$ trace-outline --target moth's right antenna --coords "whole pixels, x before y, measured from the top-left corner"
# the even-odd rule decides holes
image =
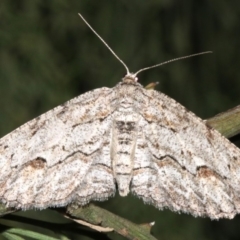
[[[112,49],[103,39],[91,26],[84,18],[79,12],[78,14],[85,23],[92,31],[104,44],[111,52],[122,64],[125,68],[127,72],[127,74],[130,74],[129,70],[127,66],[117,55]]]

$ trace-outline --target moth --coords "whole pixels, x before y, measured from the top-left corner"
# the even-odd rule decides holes
[[[0,139],[0,201],[10,207],[14,207],[18,209],[28,209],[35,208],[42,209],[55,206],[65,206],[73,201],[83,206],[93,200],[103,201],[114,195],[118,191],[121,196],[127,196],[130,192],[159,209],[167,207],[174,211],[181,211],[197,216],[207,216],[213,219],[224,218],[233,218],[235,214],[240,213],[240,151],[237,147],[215,130],[207,126],[205,122],[174,100],[158,91],[145,89],[137,80],[137,74],[144,70],[162,65],[160,64],[139,70],[136,74],[130,73],[126,65],[80,15],[93,32],[97,35],[120,62],[126,67],[127,75],[113,88],[99,88],[81,95],[55,108],[32,120]]]

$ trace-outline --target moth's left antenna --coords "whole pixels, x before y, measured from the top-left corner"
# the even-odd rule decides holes
[[[152,66],[146,67],[139,70],[135,73],[134,72],[133,76],[137,76],[140,72],[150,69],[158,67],[169,63],[172,62],[188,58],[191,58],[192,57],[201,55],[206,54],[212,53],[212,51],[204,51],[206,52],[202,52],[198,53],[185,56],[176,58],[166,61],[162,63],[157,64]]]
[[[122,64],[125,68],[127,72],[127,74],[130,74],[129,70],[127,66],[117,55],[112,49],[103,39],[91,26],[84,18],[79,12],[78,14],[85,23],[92,31],[103,43],[111,52]]]

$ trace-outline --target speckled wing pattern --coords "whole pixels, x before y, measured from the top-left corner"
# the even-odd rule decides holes
[[[62,105],[57,107],[25,124],[17,129],[0,140],[0,200],[10,206],[23,209],[36,208],[44,208],[52,206],[63,206],[77,199],[82,206],[93,199],[105,199],[115,193],[114,178],[110,169],[111,163],[109,156],[110,135],[112,120],[112,112],[111,103],[113,102],[114,94],[111,89],[105,88],[100,88],[77,97]]]
[[[127,75],[120,83],[113,88],[102,88],[83,94],[23,125],[0,140],[0,201],[7,205],[21,209],[37,208],[41,209],[53,206],[65,206],[73,201],[83,206],[93,200],[103,201],[114,195],[117,189],[121,196],[126,196],[131,192],[144,200],[160,209],[167,207],[174,211],[179,211],[190,213],[195,216],[207,216],[213,219],[224,218],[233,218],[235,214],[240,213],[240,150],[215,130],[207,126],[205,122],[187,110],[181,105],[167,96],[154,90],[147,90],[132,77]]]

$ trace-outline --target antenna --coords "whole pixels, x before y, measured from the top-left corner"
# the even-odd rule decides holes
[[[162,63],[157,64],[152,66],[146,67],[139,70],[135,73],[134,72],[134,76],[138,76],[136,75],[143,71],[154,68],[161,66],[165,64],[169,64],[168,63],[184,59],[192,57],[201,55],[206,54],[212,53],[212,51],[206,51],[204,52],[198,53],[185,56],[181,57],[180,57],[166,61]]]
[[[130,73],[130,72],[127,66],[117,55],[112,49],[103,39],[91,26],[79,12],[78,14],[85,23],[92,31],[103,43],[110,51],[122,64],[125,68],[127,72],[127,75],[125,76],[130,76],[136,80],[137,82],[137,74],[146,70],[158,67],[168,63],[184,59],[192,57],[201,55],[206,54],[212,53],[211,51],[207,51],[195,54],[188,55],[186,56],[180,57],[170,60],[151,66],[143,68],[139,70],[135,73],[134,74]]]
[[[78,14],[85,23],[92,31],[103,43],[111,52],[122,64],[125,68],[127,72],[127,75],[131,75],[130,74],[129,70],[127,66],[117,55],[112,49],[103,39],[91,26],[84,18],[79,12]]]

